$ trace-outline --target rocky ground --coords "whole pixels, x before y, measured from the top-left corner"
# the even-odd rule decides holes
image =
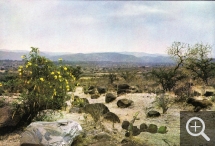
[[[140,124],[144,123],[148,125],[153,124],[157,125],[158,127],[163,126],[167,127],[168,132],[164,134],[157,133],[153,134],[148,132],[142,132],[137,136],[135,136],[131,139],[136,142],[136,144],[132,143],[128,144],[129,145],[166,146],[179,146],[180,140],[180,110],[190,110],[194,107],[180,104],[174,104],[168,109],[167,113],[155,118],[149,118],[146,116],[147,112],[147,109],[153,109],[158,111],[162,114],[162,109],[155,108],[153,102],[156,96],[155,94],[141,93],[131,93],[122,95],[112,102],[108,103],[105,103],[105,94],[103,94],[97,99],[91,99],[89,94],[84,94],[82,87],[77,87],[74,94],[82,98],[87,98],[89,101],[89,103],[104,103],[108,107],[110,111],[116,114],[120,118],[120,123],[115,123],[113,128],[113,123],[103,119],[101,123],[102,127],[100,126],[95,127],[94,123],[90,115],[86,115],[85,113],[69,113],[68,110],[63,112],[63,118],[73,120],[81,124],[85,132],[85,136],[82,135],[82,138],[78,138],[77,142],[72,145],[77,146],[84,146],[82,145],[99,146],[105,145],[112,146],[122,146],[121,141],[126,138],[125,135],[125,130],[121,126],[123,121],[126,120],[131,121],[135,113],[139,112],[137,119],[134,123],[134,126],[137,126],[139,129]],[[20,135],[22,132],[22,130],[17,130],[11,133],[0,137],[0,146],[20,146]],[[127,108],[120,108],[116,105],[118,100],[124,98],[129,99],[133,101],[133,105]]]

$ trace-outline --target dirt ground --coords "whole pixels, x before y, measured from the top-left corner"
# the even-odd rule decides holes
[[[98,99],[91,99],[90,96],[83,93],[83,87],[77,87],[74,94],[82,98],[87,98],[90,103],[104,103],[108,107],[110,111],[118,115],[120,119],[121,123],[115,123],[113,128],[111,123],[107,121],[103,121],[102,123],[107,131],[110,133],[115,133],[115,139],[119,145],[123,138],[125,138],[125,131],[121,127],[122,122],[125,120],[131,121],[136,112],[139,112],[138,119],[134,122],[134,126],[139,127],[141,123],[146,123],[147,125],[151,124],[155,124],[159,127],[162,126],[166,126],[168,131],[166,134],[162,134],[158,133],[154,134],[147,132],[142,132],[137,136],[134,137],[143,143],[152,146],[180,146],[180,110],[190,110],[193,108],[190,106],[185,106],[181,104],[177,105],[175,104],[171,106],[168,110],[166,114],[161,114],[161,116],[156,118],[147,118],[146,116],[147,110],[145,109],[150,108],[156,110],[162,113],[162,110],[155,107],[153,103],[155,99],[156,95],[155,94],[141,93],[135,93],[122,95],[112,102],[107,104],[105,102],[105,95],[101,95]],[[0,136],[0,146],[19,146],[20,135],[22,131],[16,131],[6,136]],[[70,113],[63,111],[64,115],[63,119],[68,119],[76,121],[83,125],[83,129],[89,127],[89,125],[86,125],[86,121],[83,117],[85,113]],[[118,100],[123,98],[131,99],[135,103],[131,107],[127,108],[118,108],[116,104]],[[92,121],[89,116],[89,121]]]

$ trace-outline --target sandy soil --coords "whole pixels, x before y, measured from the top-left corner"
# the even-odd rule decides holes
[[[155,108],[153,103],[152,103],[155,99],[156,94],[141,93],[137,93],[127,94],[119,96],[116,100],[110,103],[106,104],[105,101],[105,95],[101,95],[98,99],[91,99],[89,95],[84,94],[82,87],[77,87],[74,94],[82,98],[87,98],[90,103],[104,103],[108,107],[111,112],[113,112],[119,116],[121,123],[114,124],[114,130],[111,123],[107,121],[103,121],[102,123],[109,132],[117,133],[116,140],[120,141],[124,138],[125,130],[122,129],[121,126],[122,121],[126,120],[131,121],[136,112],[139,112],[138,118],[139,119],[135,121],[134,125],[139,127],[140,124],[145,123],[148,125],[151,124],[155,124],[159,127],[162,126],[166,126],[168,131],[166,134],[158,134],[160,133],[153,134],[146,132],[140,132],[142,133],[134,138],[138,139],[150,146],[179,146],[180,140],[180,110],[188,110],[193,107],[188,106],[184,108],[182,105],[172,105],[168,110],[166,114],[161,114],[161,116],[157,118],[146,118],[146,108],[152,107],[152,109],[156,110],[162,113],[162,110]],[[19,142],[21,130],[10,134],[6,136],[0,136],[0,146],[19,146]],[[84,126],[83,128],[86,128],[86,122],[83,117],[84,113],[78,114],[80,113],[75,113],[71,114],[65,111],[64,112],[64,118],[67,119],[73,120],[78,122]],[[117,101],[123,98],[131,99],[135,102],[131,107],[122,109],[117,107]],[[90,121],[90,117],[88,120]]]

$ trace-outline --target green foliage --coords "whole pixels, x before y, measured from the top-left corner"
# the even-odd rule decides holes
[[[206,45],[198,43],[192,46],[191,45],[178,42],[174,42],[170,48],[168,50],[168,54],[175,59],[177,63],[176,68],[177,69],[180,67],[182,67],[186,69],[190,75],[193,79],[201,79],[207,86],[208,84],[208,80],[213,77],[215,76],[215,71],[214,73],[215,68],[215,64],[210,56],[212,48],[210,45]]]
[[[0,100],[0,108],[4,106],[5,106],[6,102],[5,104],[5,100],[6,99],[2,98]]]
[[[158,108],[162,108],[163,114],[167,112],[168,108],[169,108],[170,102],[169,98],[166,98],[168,97],[163,94],[159,95],[161,96],[156,96],[155,103]]]
[[[156,70],[154,68],[151,72],[151,74],[156,80],[157,78],[158,83],[160,83],[164,91],[169,91],[173,89],[174,86],[175,88],[176,83],[181,80],[185,78],[186,76],[177,70],[170,68],[169,69],[165,68],[160,68]]]
[[[114,81],[118,80],[117,75],[113,73],[109,73],[108,76],[109,81],[112,85]]]
[[[167,127],[166,126],[162,126],[160,127],[159,127],[157,132],[163,134],[168,132]]]
[[[122,72],[120,76],[127,82],[129,82],[133,80],[136,74],[137,73],[133,72],[125,71],[126,72]]]
[[[212,62],[212,58],[209,57],[209,55],[211,51],[211,46],[207,45],[200,44],[196,44],[193,46],[188,48],[189,50],[188,58],[187,58],[185,66],[186,68],[187,69],[193,73],[191,74],[195,77],[193,78],[199,78],[207,85],[208,85],[208,81],[210,77],[211,78],[215,76],[214,72],[215,68],[215,63]]]
[[[59,111],[51,110],[44,110],[40,112],[33,120],[34,121],[49,121],[50,122],[55,121],[59,119],[63,118],[63,114]]]
[[[133,117],[133,118],[130,123],[128,129],[129,134],[130,132],[130,139],[133,135],[133,125],[135,121],[136,120],[138,115],[139,115],[139,112],[136,112],[134,116]]]
[[[81,77],[81,73],[82,75],[83,73],[80,66],[75,66],[77,67],[70,67],[73,75],[76,79],[77,80]]]
[[[71,73],[71,70],[66,66],[61,65],[61,64],[57,66],[51,61],[39,55],[39,49],[37,48],[33,48],[32,46],[32,50],[30,52],[28,57],[26,56],[22,56],[23,60],[25,61],[24,66],[19,66],[19,78],[22,83],[22,87],[23,91],[21,95],[21,99],[24,103],[27,110],[30,114],[32,118],[41,110],[48,109],[59,109],[63,107],[67,98],[66,93],[71,90],[72,85],[75,78]],[[60,64],[62,61],[62,59],[59,59]]]

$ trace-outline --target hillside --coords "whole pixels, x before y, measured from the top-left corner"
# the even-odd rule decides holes
[[[62,55],[66,53],[61,53],[59,52],[57,56],[56,53],[41,52],[41,55],[46,57],[54,61],[56,61],[60,58],[62,58],[64,60],[74,62],[92,62],[90,61],[99,62],[120,62],[139,63],[155,63],[153,64],[162,63],[173,63],[173,62],[170,57],[162,55],[154,54],[148,54],[143,52],[139,52],[139,57],[137,57],[138,55],[138,53],[130,52],[117,52],[119,53],[114,52],[110,52],[100,53],[102,52],[94,53],[85,53],[87,54],[80,53],[74,54],[70,54]],[[0,51],[0,60],[21,60],[21,56],[29,53],[26,51]]]

